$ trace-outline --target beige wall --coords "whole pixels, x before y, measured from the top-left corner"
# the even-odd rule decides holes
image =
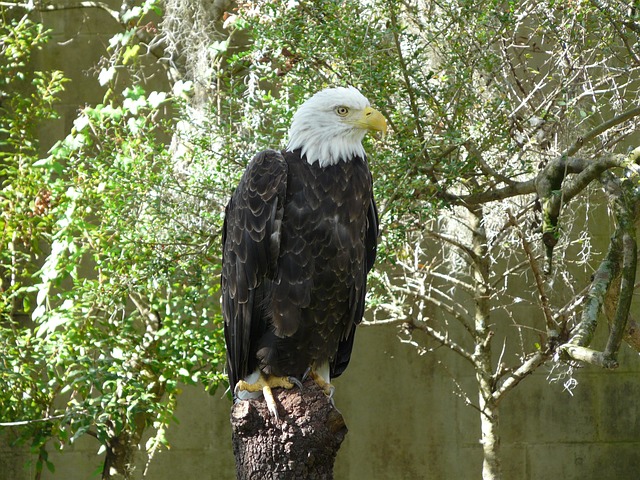
[[[412,346],[400,343],[393,327],[366,327],[359,330],[351,366],[336,382],[336,404],[345,418],[350,431],[337,458],[336,479],[371,480],[424,479],[456,480],[480,478],[479,413],[465,404],[454,392],[453,376],[476,398],[473,373],[466,364],[444,349],[420,356]],[[549,384],[546,371],[539,371],[506,397],[501,409],[502,445],[505,479],[528,480],[552,479],[611,480],[640,478],[640,362],[637,354],[623,346],[620,368],[612,373],[586,366],[575,374],[579,384],[571,396],[558,384]],[[158,454],[150,464],[148,478],[153,480],[234,479],[234,468],[228,419],[230,404],[220,391],[212,396],[187,386],[180,398],[176,416],[181,423],[172,425],[168,435],[172,448]],[[61,68],[73,81],[63,99],[63,120],[47,125],[43,132],[43,142],[48,145],[67,133],[80,105],[101,101],[103,93],[93,75],[86,74],[104,51],[107,37],[95,33],[111,34],[118,28],[105,12],[71,10],[43,14],[44,22],[54,29],[54,41],[38,58],[43,68]],[[56,464],[56,475],[44,472],[43,479],[89,480],[101,465],[97,441],[88,437],[50,458]],[[0,480],[34,479],[34,467],[22,467],[29,456],[22,450],[0,445]]]

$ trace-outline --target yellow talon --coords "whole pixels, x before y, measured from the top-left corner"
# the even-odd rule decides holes
[[[291,389],[296,385],[286,377],[266,376],[264,374],[260,373],[258,380],[254,383],[249,383],[243,380],[238,381],[234,390],[237,395],[237,391],[258,392],[262,391],[269,411],[278,421],[279,417],[277,407],[272,391],[272,388],[280,388]]]
[[[332,398],[335,390],[335,388],[332,384],[328,382],[318,373],[314,369],[310,369],[309,375],[314,381],[324,392],[330,399]]]

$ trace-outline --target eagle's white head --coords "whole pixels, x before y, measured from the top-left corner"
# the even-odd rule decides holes
[[[354,87],[336,87],[320,91],[304,102],[294,115],[290,129],[287,151],[292,151],[301,148],[301,155],[306,157],[306,161],[311,164],[317,161],[323,167],[336,164],[341,160],[348,161],[357,156],[365,157],[362,141],[368,130],[374,130],[386,133],[387,124],[381,113],[371,107],[368,100]]]

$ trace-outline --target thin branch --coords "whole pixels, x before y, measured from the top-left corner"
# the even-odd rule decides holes
[[[546,322],[547,334],[551,336],[557,335],[557,326],[550,308],[544,282],[544,277],[541,271],[535,255],[532,250],[531,246],[520,229],[518,227],[517,221],[509,210],[507,212],[508,216],[520,239],[524,250],[528,258],[536,283],[537,291],[538,289],[540,303],[542,307]]]
[[[521,269],[525,266],[531,262],[528,260],[524,260],[507,270],[502,274],[496,277],[496,278],[490,285],[492,289],[496,288],[498,284],[504,280],[504,278],[508,278],[512,274]],[[542,257],[539,255],[534,258],[537,260]]]
[[[589,288],[589,286],[586,286],[578,293],[567,303],[564,306],[557,310],[556,318],[561,318],[566,317],[577,309],[582,303],[585,295]]]
[[[494,233],[491,238],[488,245],[489,251],[493,251],[494,248],[500,245],[502,241],[511,229],[511,223],[509,219],[507,219],[497,233]],[[516,215],[514,215],[518,223],[521,224],[526,221],[526,214],[532,209],[536,207],[536,202],[533,200],[522,206]]]
[[[393,319],[377,320],[369,321],[363,319],[359,325],[359,326],[364,327],[369,327],[392,326],[398,326],[406,324],[412,325],[411,321],[406,318],[391,318]]]
[[[479,261],[478,257],[472,249],[452,237],[438,233],[432,230],[426,232],[428,236],[441,240],[454,246],[458,248],[468,255],[473,261],[475,264]]]
[[[36,7],[36,10],[43,12],[91,8],[95,8],[106,12],[119,24],[125,29],[129,27],[122,19],[120,12],[110,7],[107,3],[99,1],[87,0],[74,3],[66,4],[43,4]],[[150,53],[158,59],[164,58],[164,49],[161,45],[161,41],[153,41],[152,36],[146,35],[143,28],[135,28],[135,36],[140,42],[147,47],[147,53]],[[34,9],[33,5],[23,4],[13,4],[14,6],[22,6],[23,8]],[[12,3],[4,2],[0,4],[8,7]]]
[[[385,286],[388,291],[400,292],[409,297],[421,300],[450,315],[458,321],[472,337],[475,335],[469,316],[461,312],[450,304],[437,299],[429,295],[425,292],[412,289],[410,285],[392,285],[387,282]],[[446,299],[451,301],[451,298],[443,292],[436,288],[432,287],[431,289]],[[401,323],[405,323],[409,321],[405,315],[397,320]],[[382,305],[388,310],[392,310],[392,308]],[[460,305],[460,309],[464,310]]]
[[[420,330],[444,346],[457,353],[465,359],[469,361],[475,368],[475,361],[473,355],[450,338],[447,333],[442,333],[431,327],[425,322],[418,322],[413,319],[405,318],[400,319],[393,319],[369,321],[362,321],[360,325],[365,327],[380,326],[388,326],[392,325],[399,326],[405,326],[406,328]]]
[[[553,249],[557,243],[559,236],[558,221],[562,207],[582,191],[594,180],[601,177],[605,172],[615,167],[624,167],[636,163],[640,155],[640,147],[636,147],[629,155],[613,154],[606,155],[595,160],[588,160],[581,158],[572,158],[561,155],[550,162],[540,173],[536,179],[536,189],[542,205],[542,216],[543,220],[542,229],[548,264],[546,269],[550,271],[552,263]],[[570,181],[565,181],[569,174],[578,174]]]
[[[591,182],[599,177],[604,171],[617,166],[621,166],[620,159],[627,156],[611,155],[599,159],[586,165],[582,171],[569,181],[566,181],[562,187],[562,193],[559,198],[564,205],[568,204],[572,199],[583,191]]]
[[[145,300],[143,300],[142,296],[137,293],[133,291],[129,293],[129,297],[136,307],[141,316],[145,319],[145,324],[148,331],[155,333],[159,328],[161,321],[157,312],[152,311],[150,307],[147,304]]]
[[[44,418],[28,420],[9,422],[0,422],[0,427],[10,427],[23,426],[32,424],[37,423],[48,422],[65,418],[65,413],[60,415],[52,416]]]
[[[640,116],[640,106],[639,106],[622,113],[611,119],[599,125],[579,138],[567,149],[560,155],[564,157],[569,157],[575,154],[584,144],[589,142],[602,133],[637,116]]]
[[[579,360],[570,353],[575,350],[569,348],[569,346],[577,346],[582,347],[588,345],[591,341],[597,325],[597,316],[604,302],[604,298],[613,280],[617,275],[619,269],[620,253],[621,233],[617,229],[611,240],[608,251],[605,257],[594,274],[592,282],[588,292],[585,296],[586,300],[584,304],[580,322],[572,329],[570,341],[561,348],[578,361]]]
[[[482,154],[473,141],[469,140],[464,143],[464,146],[468,152],[471,158],[476,160],[483,174],[488,177],[493,177],[497,182],[501,182],[507,185],[513,185],[517,182],[507,177],[491,167],[485,160],[482,155]]]
[[[629,40],[619,26],[618,21],[612,17],[610,10],[603,5],[600,1],[590,0],[590,3],[600,10],[607,18],[610,24],[624,44],[629,55],[634,61],[635,65],[640,65],[640,59],[635,52],[635,48],[630,44]],[[619,22],[637,34],[640,34],[640,27],[632,20]],[[633,8],[630,5],[629,8]]]
[[[564,153],[550,162],[546,168],[540,172],[537,178],[520,182],[498,189],[494,189],[468,195],[459,196],[451,195],[447,197],[448,201],[458,204],[474,205],[497,201],[517,196],[536,193],[538,184],[542,178],[548,177],[551,167],[558,167],[560,163],[563,170],[570,166],[576,168],[580,165],[583,171],[590,166],[589,173],[584,175],[579,181],[587,184],[598,176],[598,170],[602,171],[619,166],[623,166],[626,162],[635,163],[640,157],[640,146],[628,155],[609,155],[595,161],[589,161],[577,158],[568,158],[567,154],[573,150],[569,149]],[[575,196],[574,190],[581,186],[577,183],[572,186],[568,193]],[[634,112],[636,116],[640,114],[640,108],[627,112],[627,116]],[[580,171],[570,171],[567,173],[580,173]]]
[[[608,252],[594,275],[591,287],[587,295],[580,322],[573,330],[571,340],[560,348],[572,358],[608,368],[614,368],[618,365],[615,356],[628,319],[631,298],[633,294],[637,259],[637,245],[635,239],[635,226],[638,216],[638,195],[629,195],[628,186],[610,173],[600,178],[607,193],[612,200],[617,226],[610,241]],[[624,275],[625,286],[621,289],[614,317],[613,328],[609,338],[605,352],[599,352],[586,348],[590,343],[597,325],[597,317],[610,291],[612,284],[620,275]],[[640,147],[637,147],[628,158],[635,162],[640,154]]]
[[[518,182],[500,189],[491,189],[486,191],[463,196],[453,197],[450,200],[460,204],[469,205],[477,205],[523,195],[535,193],[536,191],[536,179],[525,180],[527,181]]]
[[[106,12],[115,20],[119,23],[121,23],[120,14],[118,11],[113,9],[106,3],[98,1],[80,1],[80,2],[69,4],[48,4],[37,7],[37,11],[48,11],[69,10],[73,9],[96,8]]]
[[[425,301],[447,313],[456,319],[465,329],[469,333],[473,336],[476,334],[470,324],[470,321],[461,313],[457,309],[450,305],[446,303],[440,301],[430,296],[426,295],[417,294],[416,297],[421,299]]]
[[[435,340],[439,342],[444,346],[457,353],[472,364],[475,368],[477,364],[473,354],[467,351],[457,343],[450,338],[447,333],[442,333],[429,326],[429,325],[423,322],[418,325],[414,323],[412,326],[417,329],[421,330]]]
[[[514,388],[526,377],[531,374],[548,359],[550,353],[538,351],[531,356],[517,369],[506,378],[499,388],[494,391],[492,395],[495,401],[498,402],[502,399],[504,395]]]
[[[467,292],[471,294],[474,292],[473,286],[468,283],[461,280],[452,276],[435,271],[429,270],[428,273],[430,275],[444,280],[448,282],[449,284],[454,285],[463,289]]]
[[[389,17],[392,29],[395,48],[398,60],[408,96],[411,109],[415,123],[416,130],[421,143],[425,141],[425,138],[420,120],[422,116],[419,109],[405,59],[399,35],[399,28],[397,22],[397,17],[394,4],[390,1],[389,6]]]

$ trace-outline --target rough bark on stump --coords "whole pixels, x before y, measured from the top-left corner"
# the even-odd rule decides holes
[[[280,418],[276,419],[271,416],[263,399],[241,401],[233,405],[231,412],[232,436],[234,453],[236,461],[237,479],[242,480],[333,479],[333,468],[336,455],[347,432],[343,417],[317,385],[310,379],[305,382],[303,390],[296,388],[291,390],[277,389],[273,391],[276,401]]]

